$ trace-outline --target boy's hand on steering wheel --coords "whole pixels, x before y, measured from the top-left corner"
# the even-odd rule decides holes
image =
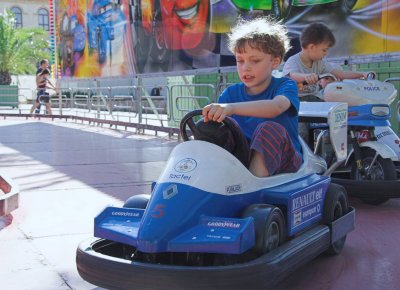
[[[204,120],[204,122],[213,121],[217,122],[221,122],[226,118],[224,117],[228,116],[232,115],[232,106],[229,104],[223,104],[213,103],[208,105],[203,108],[202,113]]]

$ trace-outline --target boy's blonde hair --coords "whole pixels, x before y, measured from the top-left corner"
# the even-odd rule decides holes
[[[282,60],[286,52],[291,48],[286,27],[280,21],[276,21],[271,18],[265,17],[260,17],[251,20],[247,20],[240,18],[235,26],[231,29],[231,33],[229,35],[229,40],[228,47],[234,55],[237,52],[241,53],[245,51],[245,45],[248,44],[251,48],[260,50],[275,57],[280,57]]]

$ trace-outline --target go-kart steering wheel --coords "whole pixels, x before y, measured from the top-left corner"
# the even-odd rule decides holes
[[[188,133],[186,128],[188,125],[195,140],[203,140],[220,146],[226,149],[242,162],[247,167],[249,163],[249,145],[239,126],[233,118],[226,116],[222,123],[220,123],[213,121],[208,121],[206,124],[203,119],[202,119],[196,123],[193,120],[194,117],[202,115],[202,110],[195,110],[186,114],[182,119],[180,123],[180,131],[183,141],[189,141]],[[223,138],[218,138],[225,133],[230,134],[231,138],[227,137]],[[226,144],[230,139],[233,144]]]

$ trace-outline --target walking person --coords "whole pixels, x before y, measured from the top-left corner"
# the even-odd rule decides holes
[[[40,110],[41,101],[42,102],[44,102],[46,106],[47,114],[51,115],[52,114],[50,102],[50,98],[49,93],[45,91],[48,88],[56,90],[55,86],[53,85],[49,79],[50,73],[50,72],[47,67],[38,74],[36,78],[37,88],[37,97],[35,102],[30,111],[31,115],[32,114],[34,110]]]
[[[38,85],[38,77],[44,69],[47,69],[49,64],[47,59],[42,59],[40,62],[40,66],[36,72],[36,91],[38,91],[39,90]],[[41,105],[39,102],[39,104],[35,110],[35,114],[39,114],[40,112]]]

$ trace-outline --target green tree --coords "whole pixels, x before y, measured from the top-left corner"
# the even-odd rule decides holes
[[[34,74],[36,70],[36,66],[37,62],[44,58],[49,59],[50,54],[48,39],[48,32],[40,28],[31,29],[21,28],[15,28],[15,20],[12,13],[10,11],[6,11],[2,14],[0,14],[0,85],[9,85],[11,82],[11,75],[24,74]]]

